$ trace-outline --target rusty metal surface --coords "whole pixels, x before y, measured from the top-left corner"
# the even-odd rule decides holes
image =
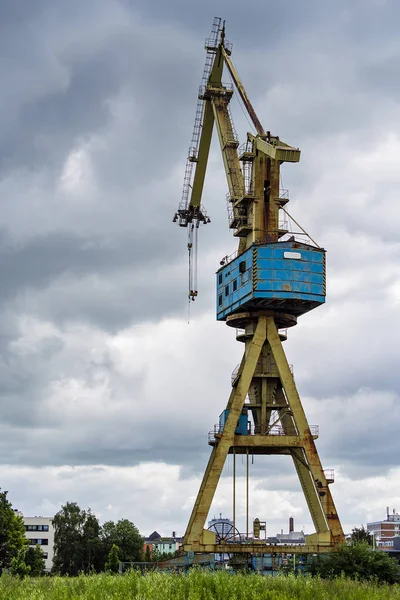
[[[216,553],[226,553],[249,554],[253,555],[262,554],[312,554],[322,552],[328,552],[334,549],[331,544],[296,545],[289,545],[267,544],[262,542],[258,543],[254,541],[250,543],[230,544],[217,544],[204,546],[200,544],[184,545],[183,548],[186,551]]]

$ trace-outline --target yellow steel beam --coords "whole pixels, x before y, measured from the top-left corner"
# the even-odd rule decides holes
[[[259,554],[273,554],[277,553],[288,554],[313,554],[321,552],[328,552],[334,550],[327,535],[322,534],[318,536],[314,535],[312,536],[306,536],[306,538],[312,538],[313,543],[302,545],[275,545],[267,544],[260,539],[260,542],[254,541],[250,543],[236,543],[206,544],[203,545],[194,543],[190,546],[184,544],[183,549],[186,551],[218,553]]]
[[[281,381],[299,434],[304,438],[303,450],[304,454],[296,450],[292,454],[296,469],[318,534],[326,530],[326,523],[332,534],[332,543],[340,543],[344,541],[344,535],[316,448],[290,369],[273,318],[267,318],[267,337],[280,374]]]
[[[309,466],[305,466],[304,462],[300,459],[304,457],[304,452],[302,448],[299,449],[293,449],[291,453],[293,458],[293,462],[309,509],[315,528],[317,532],[328,531],[329,527],[325,512],[323,509],[321,501]]]
[[[210,100],[206,100],[204,103],[204,108],[202,126],[202,131],[200,139],[198,155],[196,164],[190,200],[190,206],[194,208],[200,208],[206,170],[211,142],[214,122],[214,116]]]
[[[237,425],[263,345],[266,338],[266,317],[260,317],[254,336],[248,350],[243,368],[237,384],[232,391],[232,399],[229,412],[220,441],[213,449],[203,479],[188,525],[184,538],[185,544],[200,543],[203,530],[228,452],[233,442]]]
[[[266,135],[263,128],[248,97],[244,87],[230,57],[224,49],[222,51],[224,60],[226,64],[237,89],[240,96],[254,125],[256,130],[259,135]]]
[[[291,146],[279,140],[272,138],[273,143],[264,140],[258,137],[255,137],[249,134],[249,138],[255,141],[256,148],[265,154],[270,158],[282,162],[299,162],[301,151],[297,148]]]
[[[304,440],[298,436],[280,435],[235,435],[233,443],[234,447],[260,448],[260,447],[268,449],[270,447],[278,447],[291,448],[302,447],[304,443]],[[267,450],[265,454],[268,454]]]
[[[214,120],[214,115],[210,100],[205,100],[200,141],[192,188],[190,200],[190,206],[196,209],[200,207],[202,194],[212,135]],[[221,52],[221,48],[219,48],[216,54],[209,79],[209,83],[216,87],[221,86],[221,81],[224,63]]]
[[[275,362],[277,366],[284,391],[293,415],[299,434],[303,436],[307,435],[311,437],[311,434],[304,410],[302,406],[286,356],[284,352],[280,338],[273,317],[267,317],[267,338],[270,345]]]
[[[224,165],[229,189],[230,197],[235,200],[244,198],[245,190],[244,182],[237,150],[238,145],[236,140],[228,110],[228,98],[221,96],[212,96],[211,102],[212,104]]]

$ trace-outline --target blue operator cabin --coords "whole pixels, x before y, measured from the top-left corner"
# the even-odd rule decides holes
[[[259,245],[255,244],[217,271],[217,319],[222,321],[234,313],[261,309],[279,311],[298,317],[325,302],[326,288],[326,273],[325,250],[298,241],[284,241]]]

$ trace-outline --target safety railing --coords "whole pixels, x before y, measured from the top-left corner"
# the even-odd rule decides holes
[[[215,37],[205,38],[205,49],[210,52],[216,52],[217,48],[218,48],[219,42],[218,38]],[[224,47],[227,52],[232,53],[233,43],[226,39],[224,41]]]
[[[279,221],[278,228],[279,230],[283,230],[288,231],[289,223],[287,219],[280,219]]]
[[[223,83],[217,88],[213,88],[212,94],[220,96],[220,95],[224,95],[227,93],[231,97],[234,90],[232,83],[226,82],[228,83]],[[203,83],[199,86],[198,93],[198,99],[204,99],[208,88],[208,81],[207,83]]]
[[[282,199],[289,200],[289,190],[287,189],[282,188],[280,189],[279,190],[279,198]]]
[[[324,474],[326,479],[328,483],[333,483],[335,479],[334,473],[334,469],[324,469]]]
[[[253,336],[255,332],[248,332],[243,328],[236,328],[236,338],[245,338],[245,337],[249,338]],[[287,339],[287,329],[279,329],[278,332],[279,336],[281,340],[282,341]],[[290,368],[293,375],[293,365],[290,365]]]
[[[277,367],[275,363],[269,360],[266,366],[261,370],[258,366],[255,371],[255,376],[261,376],[262,374],[266,375],[274,373],[277,371]],[[237,365],[232,372],[231,377],[231,383],[233,384],[236,379],[237,379],[240,365]],[[236,337],[245,336],[246,334],[245,329],[236,329]],[[294,369],[292,364],[288,364],[289,368],[292,375],[294,376]],[[283,335],[287,335],[287,330],[280,330],[279,333]]]
[[[230,255],[228,255],[224,256],[220,261],[220,265],[223,266],[227,265],[228,264],[237,257],[238,253],[238,251],[237,250]]]
[[[246,435],[270,435],[274,436],[297,435],[297,433],[293,428],[293,431],[287,431],[280,425],[275,425],[271,427],[265,431],[262,431],[261,426],[254,424],[248,420],[247,431]],[[215,424],[213,430],[208,432],[208,442],[213,442],[220,437],[221,437],[224,427],[219,425],[220,424]],[[319,425],[311,425],[309,426],[312,437],[319,437]]]
[[[231,379],[231,383],[233,384],[236,379],[237,378],[240,366],[240,364],[238,364],[234,369],[232,372]]]

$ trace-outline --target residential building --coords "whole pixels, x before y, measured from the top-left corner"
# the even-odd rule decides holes
[[[173,554],[181,547],[182,543],[182,538],[176,536],[176,532],[172,532],[172,537],[164,537],[160,535],[156,530],[150,536],[144,539],[144,553],[149,548],[151,553],[155,550],[161,554]]]
[[[393,537],[400,535],[400,514],[398,514],[394,508],[391,513],[388,506],[387,508],[386,519],[378,521],[367,523],[367,530],[373,537],[373,545],[383,550],[388,550],[393,548]]]
[[[144,540],[143,553],[145,554],[147,550],[149,550],[151,555],[153,551],[153,545],[155,541],[161,538],[161,535],[156,531],[154,531],[150,536],[145,538]]]
[[[22,514],[25,527],[25,534],[31,546],[39,545],[41,547],[45,561],[46,571],[51,571],[54,552],[54,530],[52,522],[52,518],[39,516],[31,517],[26,517]]]

